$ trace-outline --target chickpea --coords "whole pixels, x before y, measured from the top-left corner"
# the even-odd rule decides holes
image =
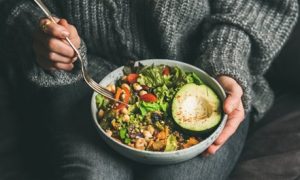
[[[109,84],[106,89],[111,92],[114,93],[115,93],[116,89],[115,85],[113,84]]]
[[[145,139],[149,139],[152,138],[152,135],[149,131],[145,130],[144,129],[143,134],[145,138]]]
[[[123,76],[122,76],[121,80],[123,81],[127,81],[127,76],[125,75]]]
[[[126,88],[129,90],[130,90],[130,87],[127,83],[123,83],[121,86],[123,89]]]
[[[125,114],[123,118],[124,123],[125,122],[129,122],[130,118],[131,117],[127,114]]]
[[[110,130],[106,130],[106,132],[107,136],[111,137],[112,135],[112,131]]]
[[[121,111],[122,114],[128,114],[128,109],[127,108],[123,108]]]
[[[99,109],[98,114],[98,118],[102,119],[104,117],[104,113],[105,113],[103,109]]]
[[[140,96],[147,94],[147,91],[143,90],[142,89],[139,93],[139,97]]]
[[[133,87],[135,91],[139,91],[142,90],[142,86],[140,84],[136,83],[135,84],[134,82]]]
[[[144,150],[146,145],[147,145],[147,143],[144,138],[138,138],[135,143],[135,148],[137,149]]]
[[[153,126],[152,125],[148,125],[147,129],[151,134],[152,136],[155,130]]]

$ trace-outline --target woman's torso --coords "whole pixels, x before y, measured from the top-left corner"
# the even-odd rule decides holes
[[[62,16],[67,18],[70,22],[74,24],[87,45],[89,53],[95,54],[118,64],[122,64],[129,59],[134,60],[138,59],[157,58],[165,58],[176,59],[186,61],[191,61],[196,54],[196,49],[201,37],[201,32],[203,20],[209,13],[209,6],[207,0],[109,0],[67,0],[58,2],[63,12]]]

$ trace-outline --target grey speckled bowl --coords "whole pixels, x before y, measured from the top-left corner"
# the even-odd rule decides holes
[[[97,110],[95,101],[95,97],[97,93],[94,93],[92,97],[91,104],[91,109],[94,123],[100,135],[109,146],[113,149],[126,157],[139,162],[147,164],[172,164],[182,162],[190,159],[198,155],[207,149],[216,139],[219,135],[223,128],[227,120],[227,115],[224,115],[221,122],[214,132],[201,142],[196,145],[186,149],[170,152],[155,152],[140,150],[135,149],[116,141],[112,138],[107,136],[104,130],[100,126],[97,122]],[[155,65],[163,64],[171,66],[177,66],[181,68],[187,72],[193,72],[199,75],[203,82],[212,88],[217,94],[222,102],[226,96],[223,89],[216,80],[211,77],[206,73],[200,69],[194,66],[181,62],[172,60],[156,59],[150,59],[148,60],[139,61],[143,64],[146,65],[156,64]],[[115,81],[123,75],[122,68],[124,67],[120,67],[109,74],[99,83],[103,86],[106,86],[111,83]]]

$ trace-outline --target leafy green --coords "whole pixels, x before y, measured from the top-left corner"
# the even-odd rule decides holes
[[[185,72],[178,67],[177,66],[173,68],[174,74],[174,76],[173,76],[171,81],[175,84],[172,85],[175,87],[180,87],[184,85],[185,83],[186,85],[186,76]]]
[[[138,106],[139,110],[140,109],[142,116],[144,116],[148,113],[146,112],[156,111],[160,110],[160,105],[157,103],[153,103],[141,101]]]
[[[125,128],[123,128],[119,130],[119,134],[121,139],[125,139],[126,137],[127,129]]]
[[[168,102],[172,100],[176,92],[174,89],[175,88],[169,88],[165,85],[158,87],[153,90],[155,94],[161,101],[165,101]]]
[[[96,104],[99,109],[102,105],[104,101],[104,97],[102,95],[98,94],[95,96],[96,102]]]
[[[169,105],[168,104],[168,103],[161,100],[162,101],[154,102],[156,103],[147,102],[141,101],[143,102],[138,103],[138,107],[140,110],[142,116],[144,116],[149,112],[157,111],[161,111],[166,112]]]
[[[164,84],[167,85],[171,83],[170,78],[169,76],[163,76],[162,72],[163,70],[163,66],[152,66],[154,65],[147,67],[141,70],[139,76],[138,80],[137,80],[139,84],[143,85],[147,85],[149,87],[156,87],[164,85]]]
[[[169,104],[168,103],[163,101],[162,99],[159,103],[160,108],[163,112],[167,112],[167,110],[169,106]]]
[[[175,87],[180,87],[184,85],[185,84],[190,83],[194,83],[198,85],[203,84],[203,82],[199,77],[198,75],[193,72],[190,72],[186,73],[181,69],[178,67],[173,67],[174,75],[171,81],[175,84],[172,85]]]
[[[106,108],[106,107],[109,103],[109,101],[102,95],[98,94],[95,96],[96,102],[96,104],[98,109],[102,107],[105,108]]]
[[[204,84],[202,80],[200,79],[198,75],[193,72],[192,71],[192,76],[194,79],[194,83],[198,85]]]
[[[131,139],[129,138],[125,138],[124,142],[127,144],[130,144],[131,143]]]
[[[140,70],[143,69],[144,65],[143,64],[139,62],[137,66],[135,66],[136,62],[134,61],[130,61],[124,66],[123,71],[124,75],[127,75],[131,73],[139,73]]]
[[[199,85],[203,84],[202,80],[197,76],[199,75],[197,75],[193,72],[188,73],[186,74],[186,78],[184,79],[186,79],[186,83],[194,83],[198,85]]]

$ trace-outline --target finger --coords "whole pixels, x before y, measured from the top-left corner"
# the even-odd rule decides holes
[[[240,124],[244,119],[244,110],[242,102],[240,102],[238,108],[233,112],[229,115],[228,120],[224,128],[224,129],[220,135],[212,145],[210,145],[204,153],[201,154],[206,157],[206,156],[214,154],[219,150],[222,146],[232,135],[237,129]]]
[[[239,106],[239,102],[241,101],[241,98],[243,94],[243,92],[240,86],[234,81],[227,83],[225,87],[224,88],[228,95],[224,102],[224,112],[228,114],[229,114],[235,109]]]
[[[41,46],[42,45],[48,49],[50,51],[52,51],[66,57],[73,58],[75,57],[75,53],[74,51],[65,40],[60,39],[56,38],[54,38],[46,34],[41,32],[37,32],[34,36],[34,42],[41,42]]]
[[[67,29],[63,26],[53,22],[47,18],[45,18],[40,20],[40,26],[42,31],[51,36],[53,36],[57,38],[61,38],[62,39],[68,37],[70,34]]]
[[[70,33],[69,39],[72,41],[76,48],[79,48],[80,44],[80,39],[78,33],[76,29],[73,25],[69,24],[66,19],[62,19],[57,23],[65,27]],[[66,41],[64,42],[68,44]]]
[[[69,28],[69,24],[67,20],[65,19],[60,19],[58,22],[59,25],[61,25],[67,29]]]
[[[61,56],[61,55],[54,52],[50,52],[47,56],[48,59],[54,62],[60,63],[67,64],[73,63],[73,58],[65,57],[66,56]]]
[[[228,92],[228,95],[225,100],[223,106],[224,111],[226,114],[230,114],[231,113],[238,107],[241,100],[242,92],[238,89],[232,89],[231,92]],[[236,88],[235,86],[234,88]]]
[[[228,120],[223,130],[220,135],[216,140],[214,143],[216,145],[223,145],[232,135],[237,129],[242,121],[243,121],[245,117],[244,116],[244,111],[243,104],[241,103],[239,103],[239,107],[232,112],[232,113],[228,115]]]
[[[78,36],[77,30],[76,29],[73,25],[69,24],[67,20],[66,19],[63,19],[59,20],[58,24],[66,28],[69,33],[70,31],[70,38],[75,37],[73,36]]]
[[[53,62],[53,67],[57,69],[68,71],[71,71],[73,69],[74,65],[73,64],[69,64],[59,63],[55,62],[54,64]]]
[[[240,124],[244,118],[244,110],[242,106],[242,103],[240,103],[240,108],[236,109],[233,113],[236,113],[232,115],[226,124],[224,128],[224,129],[220,135],[212,145],[208,147],[208,148],[205,153],[206,156],[211,154],[215,154],[224,144],[236,131]]]
[[[213,144],[209,146],[204,155],[205,156],[212,155],[216,153],[217,151],[221,146],[219,145],[215,145]]]
[[[51,51],[66,57],[73,58],[75,56],[75,52],[74,51],[70,46],[59,39],[55,38],[48,38],[45,43],[46,45],[49,49],[49,51]]]
[[[40,56],[42,57],[46,60],[56,62],[63,63],[67,64],[72,63],[74,62],[74,58],[64,56],[55,52],[52,52],[47,49],[44,45],[38,42],[34,45],[34,47],[35,53]]]

